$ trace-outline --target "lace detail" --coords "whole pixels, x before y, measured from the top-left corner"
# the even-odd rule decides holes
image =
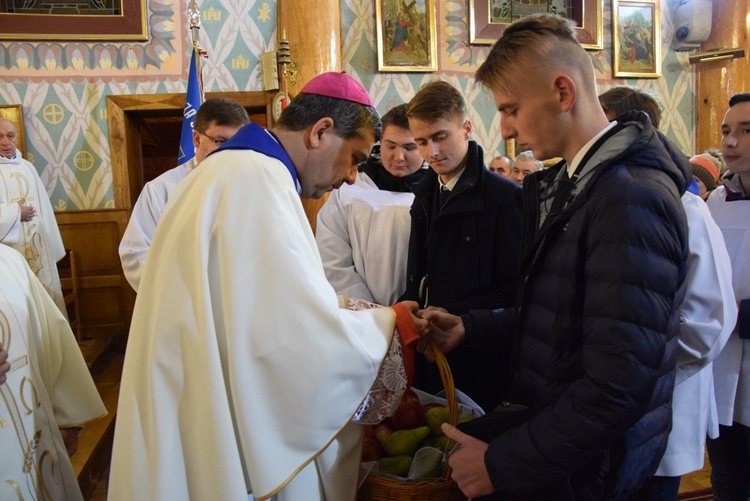
[[[352,422],[360,424],[377,424],[394,414],[407,388],[407,381],[403,361],[402,344],[397,332],[395,331],[389,350],[384,359],[376,379],[363,402],[352,417]],[[360,299],[349,299],[349,310],[361,310],[383,307]]]

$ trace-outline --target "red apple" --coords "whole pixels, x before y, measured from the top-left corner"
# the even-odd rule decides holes
[[[419,398],[415,392],[411,388],[407,388],[402,398],[402,402],[415,402],[419,403]]]
[[[407,401],[402,400],[391,419],[392,421],[394,430],[401,430],[414,429],[424,425],[425,423],[425,415],[421,405],[418,401],[411,400]]]
[[[365,436],[363,440],[362,453],[362,462],[375,461],[379,459],[383,456],[383,450],[381,446],[376,439],[372,436]]]

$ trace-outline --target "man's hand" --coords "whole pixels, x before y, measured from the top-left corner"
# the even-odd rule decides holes
[[[21,210],[21,221],[24,222],[30,221],[32,219],[36,216],[36,211],[33,206],[25,205],[25,198],[18,202],[19,206]]]
[[[9,355],[7,351],[0,342],[0,385],[5,383],[7,379],[7,374],[10,369],[10,363],[8,360]]]
[[[432,350],[432,346],[428,341],[433,341],[441,352],[445,354],[450,352],[462,343],[465,337],[465,329],[460,316],[452,315],[442,308],[428,307],[427,309],[419,311],[418,316],[430,321],[429,331],[428,335],[421,338],[416,350],[424,353],[426,358],[431,361],[434,361],[434,355]]]
[[[495,489],[490,480],[484,460],[485,453],[488,448],[488,444],[466,434],[449,424],[444,422],[442,429],[446,436],[456,441],[457,445],[449,459],[449,464],[452,469],[451,476],[465,496],[472,498],[488,495],[494,493]]]
[[[69,457],[73,456],[77,450],[78,446],[78,436],[80,429],[77,427],[73,427],[69,428],[58,428],[61,434]]]

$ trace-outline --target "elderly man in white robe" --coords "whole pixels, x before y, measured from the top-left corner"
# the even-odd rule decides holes
[[[46,189],[34,166],[23,158],[17,147],[19,139],[15,124],[11,121],[0,117],[0,242],[14,248],[24,256],[29,266],[39,279],[62,313],[67,319],[67,313],[63,297],[56,263],[65,256],[65,251],[61,237]]]
[[[233,136],[241,126],[249,122],[249,118],[245,109],[233,99],[221,97],[206,100],[199,108],[195,117],[193,135],[194,156],[180,165],[165,172],[151,181],[145,184],[135,204],[128,224],[119,247],[119,253],[124,273],[126,278],[134,290],[138,292],[140,280],[151,243],[162,213],[174,188],[208,155]]]
[[[300,197],[317,198],[346,182],[353,183],[359,164],[368,157],[381,125],[369,95],[360,84],[344,73],[324,73],[311,80],[291,103],[270,132],[251,122],[209,157],[172,195],[155,234],[142,279],[132,321],[121,386],[109,487],[109,500],[162,499],[246,499],[249,493],[259,500],[350,500],[355,498],[363,427],[351,420],[372,410],[371,390],[389,349],[412,344],[428,323],[411,315],[404,304],[358,311],[345,310],[327,279]],[[406,384],[398,384],[390,403],[399,399]],[[405,360],[413,353],[404,349]]]
[[[69,325],[22,257],[16,251],[0,245],[0,397],[0,477],[0,499],[30,499],[83,500],[69,457],[76,451],[79,429],[84,423],[103,416],[106,412]]]

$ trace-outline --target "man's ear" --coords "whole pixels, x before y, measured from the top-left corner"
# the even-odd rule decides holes
[[[577,88],[575,83],[570,76],[564,74],[556,76],[553,83],[557,100],[560,106],[561,111],[566,112],[571,110],[577,99]]]
[[[468,139],[472,136],[471,135],[473,129],[473,126],[470,119],[466,119],[463,124],[463,128],[465,133],[465,139],[469,140]]]
[[[308,135],[309,149],[317,149],[320,145],[323,138],[326,133],[334,132],[334,122],[332,118],[328,117],[323,117],[316,122],[310,127]]]
[[[197,130],[193,130],[192,134],[192,138],[193,144],[195,148],[198,148],[200,143],[200,134]]]

